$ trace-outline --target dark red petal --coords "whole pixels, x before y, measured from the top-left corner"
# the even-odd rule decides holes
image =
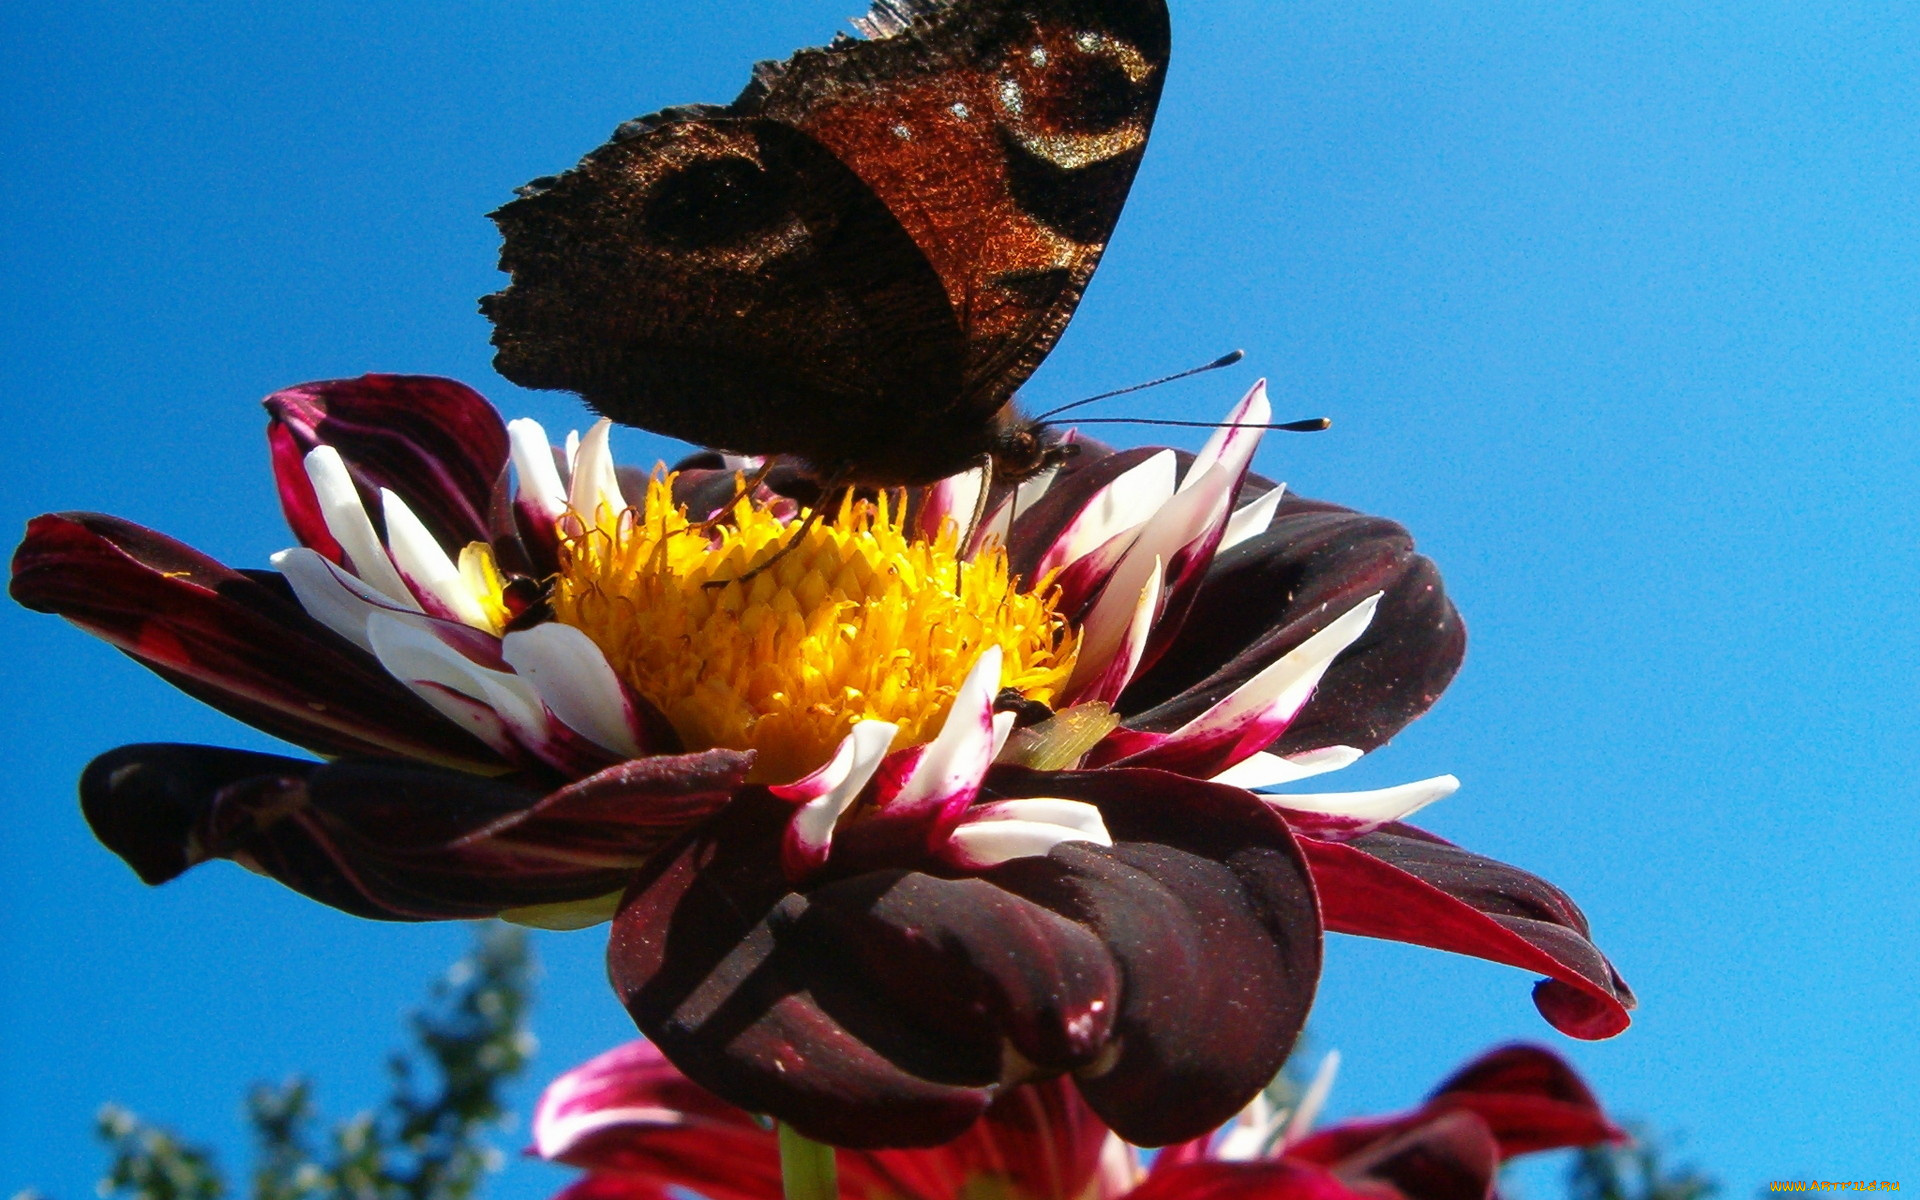
[[[1090,1104],[1118,1134],[1137,1145],[1165,1145],[1195,1137],[1231,1119],[1274,1076],[1290,1051],[1310,1008],[1321,965],[1320,921],[1305,861],[1283,821],[1245,792],[1159,771],[1137,769],[1044,773],[999,768],[986,781],[996,797],[1053,796],[1097,805],[1116,844],[1106,851],[1083,843],[1065,843],[1045,859],[1016,859],[985,874],[993,882],[1087,924],[1102,936],[1119,962],[1125,984],[1111,1062],[1076,1076]]]
[[[1475,1059],[1439,1086],[1430,1100],[1428,1108],[1463,1108],[1476,1113],[1488,1124],[1506,1157],[1555,1148],[1625,1141],[1629,1136],[1608,1118],[1590,1089],[1569,1064],[1553,1052],[1537,1046],[1517,1044],[1497,1048]]]
[[[1454,1112],[1470,1112],[1486,1125],[1498,1146],[1501,1161],[1534,1151],[1626,1140],[1627,1135],[1608,1119],[1584,1083],[1562,1059],[1543,1048],[1513,1044],[1482,1055],[1442,1084],[1419,1110],[1393,1117],[1345,1122],[1322,1130],[1288,1147],[1287,1156],[1314,1163],[1333,1164],[1358,1156],[1363,1150]]]
[[[1204,1161],[1184,1163],[1153,1172],[1146,1181],[1126,1195],[1126,1200],[1400,1200],[1397,1191],[1377,1185],[1356,1189],[1321,1167],[1281,1159],[1261,1162]]]
[[[327,525],[314,486],[304,467],[304,457],[307,450],[288,427],[277,421],[269,421],[268,436],[271,463],[284,516],[298,542],[343,567],[348,565],[344,552]]]
[[[791,930],[808,909],[805,898],[789,892],[777,864],[791,806],[766,794],[750,792],[645,868],[615,919],[609,950],[609,977],[640,1029],[692,1078],[736,1105],[787,1120],[806,1135],[849,1146],[938,1144],[959,1134],[987,1107],[998,1073],[979,1077],[987,1046],[916,1037],[907,1017],[850,990],[831,969],[799,950]]]
[[[718,749],[692,754],[658,755],[619,763],[549,793],[537,802],[465,837],[525,847],[551,857],[568,859],[584,865],[600,860],[610,865],[638,864],[728,803],[743,785],[752,760],[752,753]]]
[[[1567,1035],[1589,1039],[1608,1038],[1627,1028],[1635,1001],[1631,991],[1591,940],[1586,917],[1563,892],[1532,874],[1461,849],[1413,827],[1396,823],[1347,843],[1302,837],[1328,930],[1402,941],[1484,958],[1548,975],[1534,989],[1535,1004],[1550,1023]]]
[[[750,793],[647,867],[615,921],[609,972],[640,1028],[692,1077],[741,1107],[768,1112],[823,1140],[861,1147],[936,1144],[968,1128],[998,1086],[1077,1067],[1086,1099],[1122,1135],[1143,1143],[1187,1139],[1226,1120],[1273,1076],[1299,1030],[1318,974],[1318,924],[1305,867],[1283,823],[1245,793],[1155,771],[1050,774],[1006,771],[989,778],[997,796],[1061,796],[1099,803],[1119,843],[1110,849],[1075,842],[959,880],[897,867],[853,871],[801,893],[789,892],[777,862],[790,806]]]
[[[707,812],[726,802],[728,785],[744,771],[744,756],[722,751],[649,762],[649,776],[628,795],[634,814],[622,823],[590,804],[584,806],[605,839],[586,853],[579,842],[583,821],[579,795],[548,797],[525,785],[412,763],[358,759],[322,763],[199,746],[133,745],[100,756],[81,777],[82,807],[97,835],[150,883],[164,882],[199,862],[222,857],[242,862],[315,899],[356,915],[398,921],[490,916],[511,908],[591,898],[619,890],[662,836],[650,813],[657,801],[684,808],[691,794]]]
[[[1383,1184],[1411,1200],[1491,1200],[1500,1158],[1498,1147],[1484,1122],[1470,1112],[1454,1112],[1432,1118],[1331,1167],[1334,1174],[1358,1188]]]
[[[331,445],[341,453],[376,524],[380,521],[379,489],[387,487],[399,495],[450,553],[472,541],[488,540],[487,501],[510,453],[507,432],[497,412],[479,393],[455,381],[431,376],[368,375],[355,379],[312,382],[277,392],[266,399],[274,450],[273,461],[283,500],[294,497],[287,519],[304,541],[312,535],[311,520],[296,501],[310,493],[301,459],[319,444]],[[324,554],[325,546],[306,542]]]
[[[13,560],[12,597],[27,608],[59,615],[124,651],[195,697],[258,728],[321,754],[399,755],[490,768],[501,762],[494,752],[442,716],[385,671],[371,655],[316,622],[278,587],[266,585],[146,528],[100,514],[70,513],[35,517]]]
[[[929,1033],[952,1045],[982,1047],[987,1056],[975,1064],[952,1064],[980,1079],[999,1079],[1002,1073],[1002,1041],[1048,1075],[1090,1064],[1110,1037],[1121,984],[1112,958],[1093,931],[980,879],[947,879],[896,869],[866,873],[809,891],[807,911],[791,923],[797,949],[836,971],[857,993],[890,1010],[913,1015],[912,1039]],[[902,1045],[900,1057],[913,1054],[913,1047]]]
[[[1414,551],[1411,537],[1397,523],[1290,496],[1282,504],[1268,531],[1217,556],[1177,637],[1159,662],[1123,693],[1118,706],[1132,728],[1169,732],[1199,715],[1366,596],[1386,592],[1368,631],[1335,661],[1307,706],[1271,749],[1283,754],[1333,745],[1375,749],[1431,706],[1456,673],[1464,653],[1465,631],[1432,563]],[[1242,500],[1259,491],[1251,479]]]

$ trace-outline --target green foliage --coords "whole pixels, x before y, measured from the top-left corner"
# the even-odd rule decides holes
[[[1609,1146],[1586,1147],[1576,1152],[1568,1176],[1568,1200],[1705,1200],[1720,1190],[1717,1182],[1689,1166],[1671,1167],[1664,1162],[1666,1154],[1658,1139],[1647,1129],[1634,1127],[1635,1144],[1623,1147]]]
[[[112,1148],[113,1160],[98,1189],[102,1195],[136,1197],[146,1200],[219,1200],[227,1190],[209,1151],[178,1140],[168,1131],[149,1126],[128,1110],[111,1104],[104,1106],[97,1119],[97,1133]]]
[[[389,1060],[392,1089],[382,1108],[336,1123],[323,1133],[308,1081],[256,1085],[247,1100],[247,1114],[257,1145],[250,1200],[471,1200],[501,1159],[486,1137],[507,1118],[501,1088],[523,1070],[535,1047],[525,1022],[530,999],[531,960],[523,932],[503,925],[482,926],[473,950],[434,985],[426,1008],[409,1019],[416,1048]],[[114,1105],[102,1111],[99,1130],[114,1156],[98,1191],[103,1200],[223,1200],[229,1188],[210,1153]]]

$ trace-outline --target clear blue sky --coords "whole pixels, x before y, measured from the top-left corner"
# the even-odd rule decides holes
[[[1337,1114],[1402,1106],[1473,1050],[1519,1036],[1568,1051],[1616,1111],[1687,1131],[1686,1152],[1742,1196],[1772,1177],[1920,1179],[1916,866],[1920,418],[1920,10],[1898,4],[1382,4],[1174,0],[1175,58],[1152,146],[1109,254],[1070,332],[1028,391],[1043,406],[1245,347],[1237,377],[1128,398],[1130,412],[1208,417],[1264,372],[1284,417],[1334,416],[1332,434],[1269,440],[1257,467],[1300,490],[1402,519],[1441,566],[1473,636],[1465,671],[1436,711],[1356,772],[1381,784],[1453,771],[1466,786],[1421,819],[1446,837],[1537,871],[1574,893],[1643,1002],[1635,1028],[1608,1044],[1569,1044],[1534,1015],[1521,974],[1406,947],[1335,939],[1314,1030],[1348,1060]],[[0,11],[1,526],[53,508],[96,508],[152,524],[234,564],[259,566],[287,541],[270,489],[257,398],[294,381],[380,370],[448,373],[558,430],[584,422],[567,398],[518,392],[493,376],[476,297],[498,286],[488,211],[525,179],[569,165],[624,119],[672,103],[731,99],[753,61],[824,41],[859,0],[499,3],[122,4],[17,0]],[[310,1071],[336,1111],[371,1102],[402,1011],[465,941],[464,929],[361,924],[223,864],[152,892],[88,836],[71,785],[90,755],[131,740],[267,745],[57,620],[0,609],[7,822],[0,861],[0,1196],[30,1184],[79,1200],[97,1175],[90,1114],[110,1098],[238,1149],[237,1101],[249,1080]],[[600,977],[600,932],[544,938],[543,1077],[631,1033]],[[543,1197],[563,1176],[517,1163],[495,1194]],[[672,449],[626,434],[625,456],[647,461]]]

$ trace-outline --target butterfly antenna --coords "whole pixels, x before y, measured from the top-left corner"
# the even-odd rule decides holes
[[[1244,358],[1244,351],[1236,349],[1206,364],[1150,381],[1103,393],[1070,403],[1038,415],[1034,421],[1042,423],[1059,414],[1098,401],[1146,389],[1236,364]]]
[[[1099,424],[1127,424],[1216,429],[1256,429],[1295,432],[1320,432],[1331,427],[1331,419],[1323,417],[1284,423],[1248,423],[1191,421],[1181,420],[1113,417],[1115,418],[1084,418],[1074,423],[1078,425]]]

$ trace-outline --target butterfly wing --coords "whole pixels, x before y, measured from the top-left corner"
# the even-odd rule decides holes
[[[994,418],[1062,333],[1117,219],[1143,150],[1164,74],[1168,42],[1165,0],[882,0],[861,24],[872,40],[847,39],[762,67],[732,106],[671,109],[629,124],[567,174],[533,183],[497,213],[510,287],[485,299],[502,375],[525,386],[574,390],[612,418],[699,443],[753,453],[790,453],[869,482],[922,482],[964,467],[992,447]]]
[[[826,462],[839,452],[832,437],[915,385],[956,390],[964,348],[936,274],[881,201],[831,153],[798,130],[774,121],[684,109],[631,125],[564,175],[531,185],[494,215],[506,236],[501,262],[513,285],[481,302],[495,326],[496,367],[522,386],[574,390],[606,416],[687,440],[752,453],[786,452]]]
[[[1164,80],[1171,40],[1165,0],[882,0],[859,26],[870,38],[801,52],[784,64],[764,64],[737,104],[805,130],[842,159],[886,204],[936,269],[967,343],[960,403],[993,411],[1014,392],[1058,341],[1106,247],[1142,157]]]

